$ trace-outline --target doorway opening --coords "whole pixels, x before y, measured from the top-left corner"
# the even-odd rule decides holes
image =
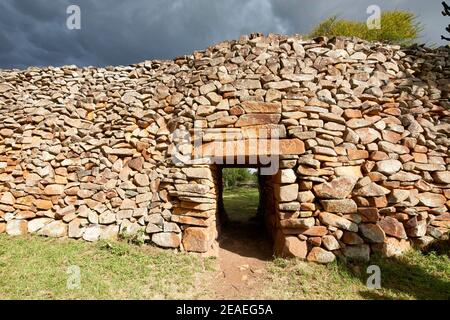
[[[229,251],[241,256],[249,257],[265,261],[271,259],[273,252],[273,245],[267,225],[271,215],[275,214],[274,210],[269,210],[274,207],[269,204],[273,194],[270,189],[271,184],[270,181],[271,176],[265,176],[260,174],[260,168],[256,167],[242,166],[225,166],[218,166],[218,221],[220,226],[219,233],[219,246],[221,250]]]
[[[227,224],[239,224],[248,223],[252,221],[257,223],[260,216],[258,213],[260,199],[258,181],[258,170],[255,168],[224,168],[222,171],[222,176],[223,190],[222,197],[224,209],[223,223]]]

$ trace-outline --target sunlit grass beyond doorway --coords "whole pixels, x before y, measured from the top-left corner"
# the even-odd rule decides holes
[[[229,221],[232,222],[246,222],[257,215],[257,213],[259,202],[259,196],[257,170],[250,168],[225,168],[222,170],[223,180],[223,184],[224,190],[222,196],[225,212]]]
[[[258,207],[259,199],[259,193],[257,188],[249,187],[236,187],[232,188],[224,189],[223,196],[223,200],[226,214],[230,221],[235,222],[246,222],[250,219],[256,216]]]

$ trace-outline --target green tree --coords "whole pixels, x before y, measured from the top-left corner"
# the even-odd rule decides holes
[[[365,21],[363,22],[340,19],[336,16],[331,16],[315,26],[310,34],[311,37],[325,36],[329,37],[340,36],[356,37],[371,41],[383,41],[407,45],[415,42],[423,29],[421,23],[417,21],[417,16],[413,13],[406,11],[388,11],[381,14],[381,29],[369,29]]]
[[[443,12],[442,10],[442,15],[445,16],[449,16],[450,18],[450,6],[445,3],[447,2],[443,1],[442,4],[444,8]],[[447,37],[443,35],[441,35],[441,39],[443,40],[450,41],[450,37]],[[450,23],[446,28],[445,30],[449,33],[450,33]]]
[[[247,182],[256,181],[257,176],[253,174],[246,168],[225,168],[222,172],[224,183],[225,188],[234,187],[240,182]]]

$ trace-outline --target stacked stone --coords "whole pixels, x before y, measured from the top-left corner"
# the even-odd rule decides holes
[[[265,182],[274,193],[266,219],[275,237],[275,252],[325,263],[335,259],[336,255],[367,260],[371,252],[378,250],[389,256],[401,253],[413,242],[422,246],[445,237],[449,229],[450,184],[449,125],[450,58],[448,48],[430,49],[416,46],[408,48],[345,38],[303,40],[300,36],[254,35],[223,42],[199,52],[170,61],[148,61],[127,67],[77,68],[72,66],[0,71],[0,231],[13,235],[29,232],[58,237],[82,238],[89,241],[115,237],[121,232],[143,232],[145,239],[161,246],[199,252],[207,252],[217,237],[218,168],[203,159],[184,165],[173,162],[173,154],[189,155],[195,148],[190,142],[181,143],[173,134],[177,130],[200,131],[205,145],[231,138],[231,146],[244,156],[252,155],[251,146],[262,138],[270,140],[279,137],[279,172]],[[216,151],[209,156],[224,158],[227,150]]]
[[[172,221],[181,224],[184,231],[183,244],[184,248],[189,251],[200,252],[205,252],[209,250],[209,246],[215,238],[214,229],[216,221],[216,206],[217,200],[216,185],[213,178],[213,174],[209,167],[199,167],[195,168],[192,167],[188,168],[183,168],[184,179],[176,180],[175,190],[170,194],[177,198],[178,202],[173,212]]]
[[[171,119],[170,108],[156,112],[157,102],[152,99],[152,90],[158,90],[151,80],[156,74],[147,63],[137,67],[118,67],[113,70],[88,68],[80,69],[73,67],[3,71],[1,78],[8,80],[1,84],[2,106],[0,136],[2,140],[0,147],[1,158],[0,215],[1,230],[13,235],[29,232],[55,237],[65,236],[93,241],[103,238],[114,238],[121,232],[136,233],[140,230],[146,230],[147,238],[154,237],[158,243],[157,233],[174,233],[179,240],[158,241],[165,246],[179,247],[181,230],[171,219],[171,204],[168,198],[168,191],[160,188],[162,178],[171,178],[171,173],[164,163],[168,136],[167,122]],[[168,63],[159,65],[160,73],[168,67]]]

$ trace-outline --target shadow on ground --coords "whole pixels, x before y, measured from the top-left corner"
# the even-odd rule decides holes
[[[220,238],[219,239],[219,246],[223,249],[233,252],[244,257],[256,258],[263,261],[268,261],[272,259],[272,243],[263,224],[256,220],[250,220],[245,222],[238,222],[230,221],[223,225]]]
[[[259,196],[259,192],[257,188],[232,188],[224,190],[223,199],[224,204],[223,211],[221,215],[221,227],[219,241],[219,245],[221,249],[229,251],[243,257],[254,258],[264,261],[268,261],[272,259],[273,245],[264,225],[263,217],[257,214],[260,201]]]
[[[375,255],[369,264],[347,264],[339,263],[340,267],[345,268],[350,275],[357,278],[364,284],[365,284],[370,274],[366,274],[367,266],[372,265],[379,265],[381,272],[381,284],[382,290],[367,289],[359,292],[362,297],[366,299],[396,299],[407,296],[414,299],[425,300],[431,299],[436,300],[450,300],[450,261],[448,258],[450,255],[450,243],[448,240],[440,242],[434,244],[422,252],[411,251],[404,256],[396,258],[386,258]]]

